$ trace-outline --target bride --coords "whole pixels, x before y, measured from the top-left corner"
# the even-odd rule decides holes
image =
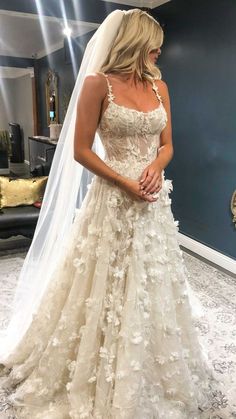
[[[134,9],[127,12],[115,10],[102,24],[86,50],[50,174],[39,220],[32,245],[23,267],[16,292],[12,317],[6,332],[1,351],[2,373],[2,385],[8,393],[8,401],[13,407],[17,418],[52,419],[81,418],[118,419],[185,419],[210,418],[213,411],[212,394],[217,383],[209,366],[193,324],[193,314],[187,290],[186,270],[177,240],[178,222],[174,221],[169,193],[172,189],[171,181],[165,179],[164,170],[173,157],[170,104],[167,85],[161,79],[160,70],[155,66],[163,40],[163,33],[159,24],[145,12]],[[80,208],[77,207],[81,185],[86,183],[86,173],[81,182],[82,166],[95,174]],[[100,137],[105,153],[103,158],[94,151]]]

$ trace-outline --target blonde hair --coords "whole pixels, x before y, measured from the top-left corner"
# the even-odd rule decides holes
[[[137,77],[142,80],[152,78],[161,79],[161,70],[153,64],[149,57],[149,53],[153,50],[158,48],[162,45],[164,36],[163,31],[159,23],[147,13],[139,9],[132,9],[125,13],[118,32],[107,58],[100,70],[105,73],[113,72],[122,73],[126,73],[135,72]]]

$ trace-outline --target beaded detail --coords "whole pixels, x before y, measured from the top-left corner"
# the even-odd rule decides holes
[[[155,82],[154,81],[153,79],[152,88],[152,89],[155,93],[157,97],[161,104],[162,102],[163,104],[162,98],[159,93],[158,88]]]
[[[98,131],[105,150],[106,162],[109,166],[112,164],[114,169],[122,171],[122,174],[128,174],[131,168],[140,171],[148,164],[155,159],[160,145],[160,135],[167,123],[167,114],[161,100],[158,107],[148,112],[144,112],[129,108],[125,106],[119,105],[114,102],[115,97],[112,90],[112,86],[109,81],[108,76],[104,74],[107,80],[108,92],[108,105],[102,116],[99,126]],[[134,172],[129,174],[134,176]]]
[[[107,82],[108,90],[108,101],[109,103],[113,101],[114,101],[115,97],[113,93],[112,84],[110,83],[108,75],[104,73],[100,73],[103,74],[105,77]],[[152,79],[152,89],[155,93],[157,97],[161,104],[162,103],[163,103],[162,97],[160,96],[157,85],[156,84],[154,81],[154,79]]]
[[[108,101],[109,103],[113,101],[115,98],[115,97],[112,90],[112,86],[109,81],[108,76],[107,74],[103,73],[106,78],[107,83],[108,87]]]

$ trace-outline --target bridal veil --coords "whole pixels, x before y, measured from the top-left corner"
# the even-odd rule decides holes
[[[34,236],[19,276],[15,294],[10,307],[10,321],[0,331],[0,362],[7,365],[7,361],[31,324],[32,318],[38,307],[54,271],[63,255],[64,245],[67,241],[76,211],[80,207],[86,187],[91,179],[90,173],[74,160],[74,137],[77,102],[84,79],[91,72],[99,71],[107,56],[120,26],[125,11],[115,10],[104,20],[87,45],[68,108],[61,133],[54,156]],[[103,157],[103,148],[98,135],[96,133],[93,149],[99,156]]]

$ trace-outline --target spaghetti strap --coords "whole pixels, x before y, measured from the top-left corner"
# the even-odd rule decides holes
[[[109,79],[108,75],[102,72],[99,72],[106,78],[108,89],[108,102],[110,103],[114,101],[115,97],[113,93],[112,86],[109,80]],[[155,83],[153,77],[152,79],[152,90],[155,92],[156,96],[160,102],[161,103],[163,104],[162,98],[159,93],[157,85]]]
[[[112,101],[116,98],[115,97],[113,93],[112,86],[110,82],[107,74],[101,72],[101,75],[102,73],[105,77],[107,82],[108,90],[108,100],[109,104],[111,102],[114,102]]]
[[[157,97],[161,104],[162,103],[163,105],[163,101],[162,98],[159,93],[158,88],[155,82],[154,83],[154,79],[152,79],[152,89],[155,93]]]

